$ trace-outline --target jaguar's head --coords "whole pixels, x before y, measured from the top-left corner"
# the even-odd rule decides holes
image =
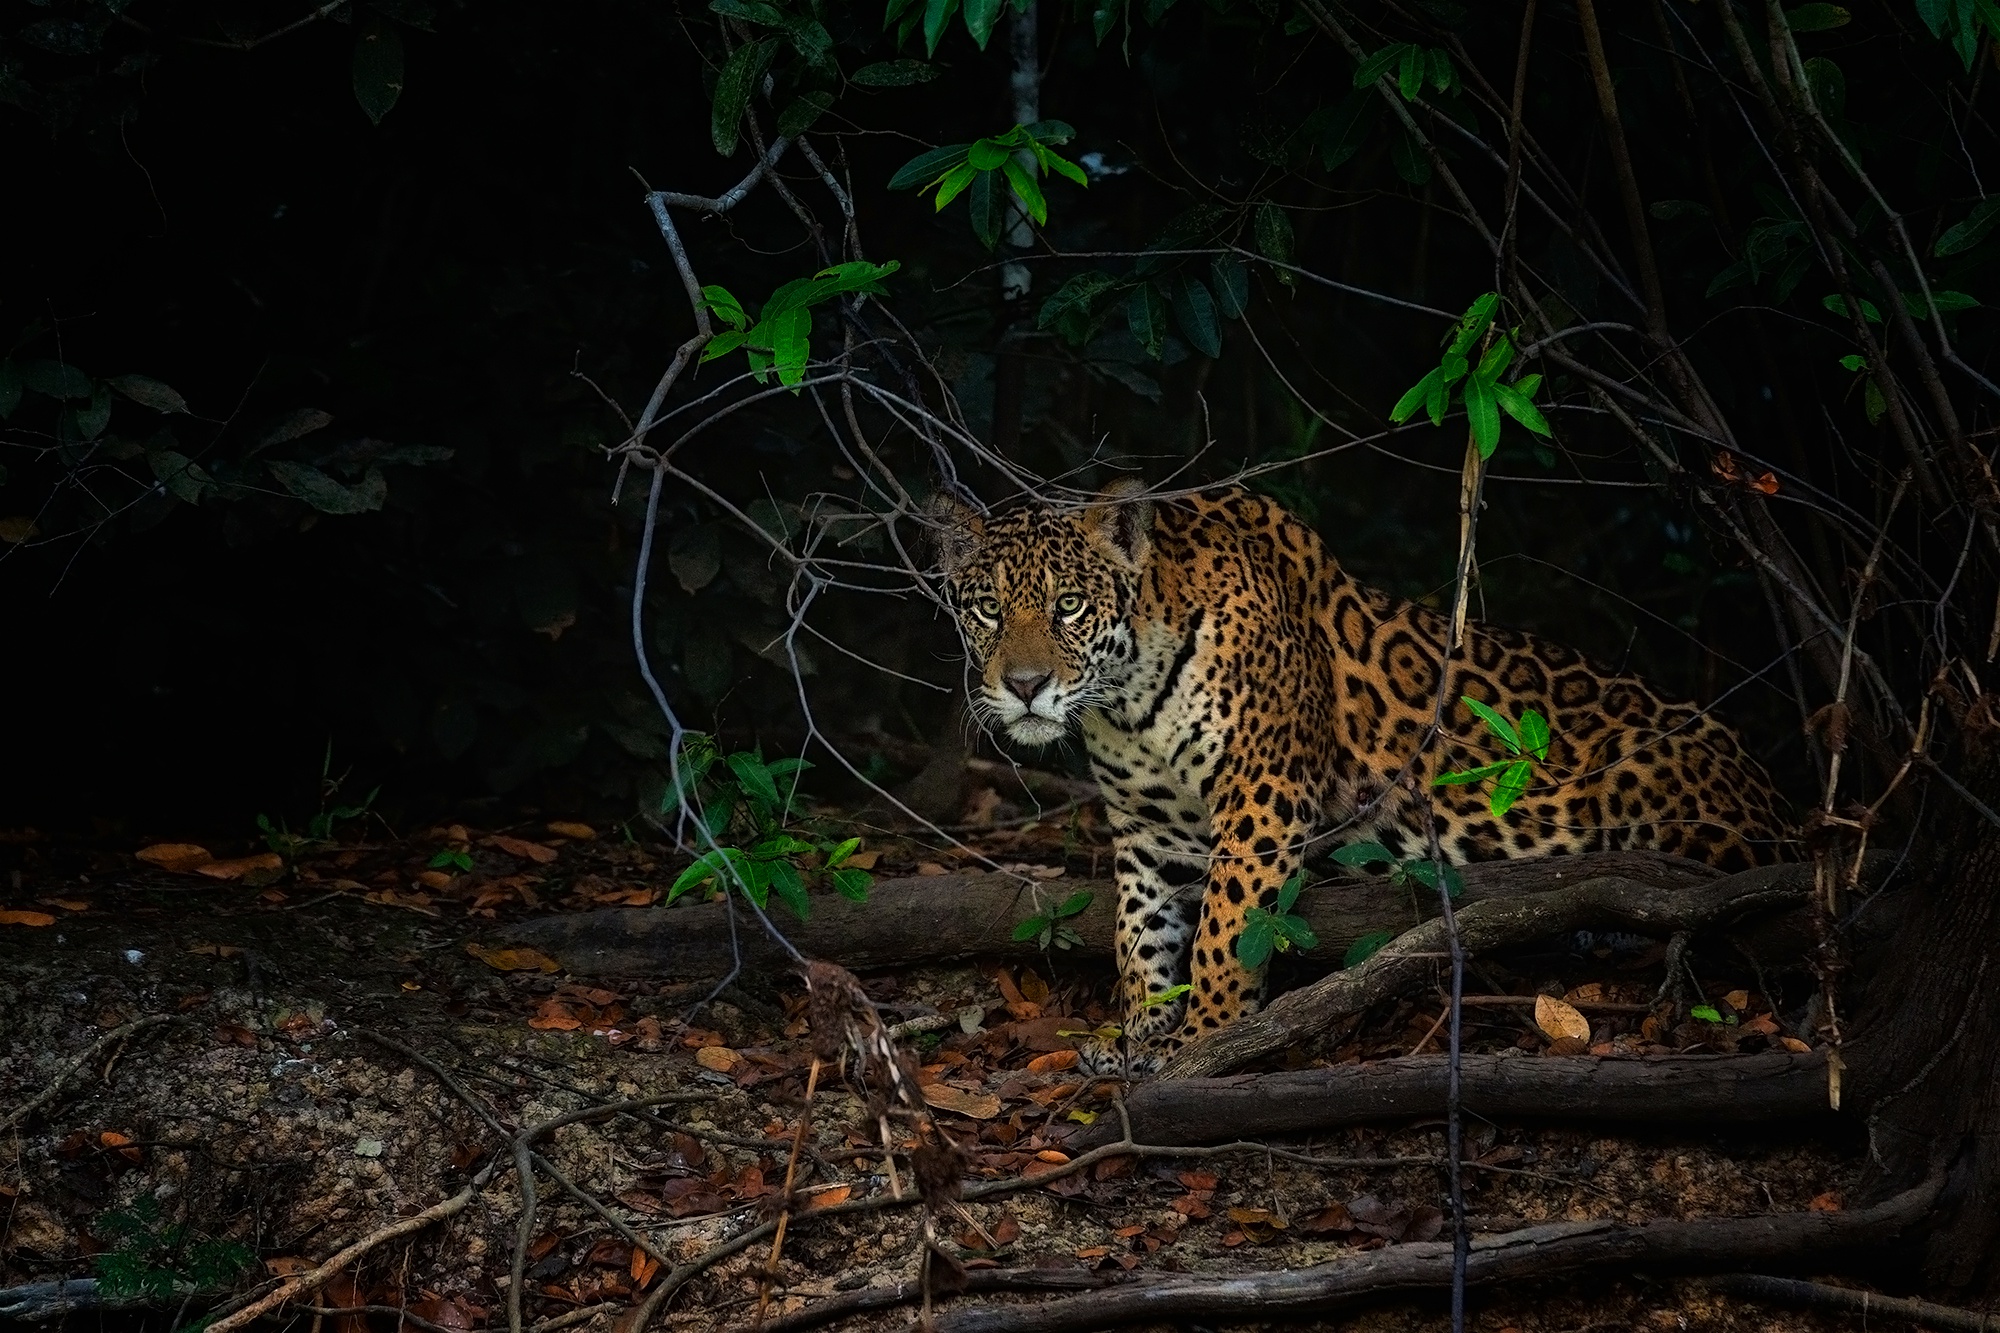
[[[1015,741],[1042,746],[1060,739],[1130,671],[1135,655],[1130,612],[1149,550],[1153,511],[1140,483],[1122,481],[1086,505],[1070,508],[1030,505],[986,517],[943,495],[930,508],[947,596],[957,615],[970,662],[978,678],[971,700],[984,720],[998,723]]]

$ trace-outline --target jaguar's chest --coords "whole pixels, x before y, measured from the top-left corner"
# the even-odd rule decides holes
[[[1083,732],[1095,773],[1108,802],[1152,822],[1191,823],[1197,809],[1205,823],[1208,794],[1224,752],[1229,730],[1220,715],[1229,705],[1220,698],[1230,690],[1210,668],[1213,648],[1199,617],[1185,635],[1174,635],[1159,627],[1139,635],[1133,670],[1097,710],[1083,718]]]

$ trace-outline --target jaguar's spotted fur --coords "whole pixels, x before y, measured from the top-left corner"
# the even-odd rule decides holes
[[[1450,666],[1442,737],[1424,748],[1436,704],[1446,618],[1348,577],[1310,529],[1269,500],[1235,488],[1155,505],[1129,487],[1072,510],[1031,505],[985,519],[947,501],[937,512],[946,582],[978,677],[974,707],[1018,741],[1047,744],[1080,725],[1115,833],[1121,1009],[1132,1066],[1149,1071],[1186,1042],[1257,1008],[1262,980],[1238,962],[1236,946],[1249,907],[1270,904],[1315,836],[1378,841],[1402,855],[1422,853],[1432,811],[1444,852],[1454,861],[1648,847],[1738,869],[1779,857],[1785,829],[1769,779],[1728,727],[1692,706],[1664,700],[1635,677],[1590,664],[1577,652],[1537,637],[1473,622]],[[1476,697],[1511,718],[1532,707],[1547,716],[1556,739],[1531,788],[1503,819],[1490,815],[1486,786],[1430,786],[1433,776],[1505,757],[1460,696]],[[1185,979],[1193,985],[1184,1003],[1146,1003]]]

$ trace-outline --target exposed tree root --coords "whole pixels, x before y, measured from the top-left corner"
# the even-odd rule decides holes
[[[2000,1332],[2000,1317],[1915,1299],[1898,1298],[1795,1279],[1753,1274],[1729,1274],[1707,1279],[1707,1286],[1740,1298],[1780,1307],[1859,1313],[1866,1319],[1881,1318],[1912,1321],[1940,1330],[1968,1330],[1974,1333]]]
[[[1110,955],[1116,891],[1108,880],[1065,880],[1036,884],[1015,876],[980,873],[878,881],[864,904],[832,896],[816,899],[810,920],[785,923],[786,934],[800,953],[860,970],[973,957],[1038,957],[1036,945],[1012,938],[1017,922],[1083,888],[1096,895],[1088,909],[1064,922],[1082,936],[1081,954]],[[719,903],[564,914],[514,923],[496,930],[496,938],[539,948],[578,975],[704,977],[724,971],[733,955],[727,910]],[[1604,853],[1587,856],[1498,862],[1466,867],[1467,903],[1524,898],[1595,876],[1670,891],[1715,880],[1714,871],[1695,863],[1648,853]],[[1323,884],[1304,896],[1300,909],[1322,943],[1306,956],[1338,960],[1353,941],[1369,933],[1406,930],[1412,918],[1409,896],[1380,877]],[[782,968],[790,960],[762,931],[738,931],[744,967]]]
[[[1660,937],[1719,926],[1754,914],[1791,908],[1805,901],[1813,883],[1809,865],[1768,866],[1694,886],[1666,887],[1621,876],[1599,876],[1537,894],[1469,901],[1457,914],[1458,929],[1467,950],[1474,955],[1528,944],[1580,929],[1618,928]],[[1335,1023],[1378,1002],[1429,984],[1448,943],[1442,921],[1433,919],[1403,933],[1367,961],[1279,997],[1265,1009],[1181,1051],[1162,1072],[1171,1079],[1223,1074],[1325,1031]]]
[[[1471,1054],[1462,1057],[1462,1101],[1467,1110],[1486,1116],[1542,1116],[1624,1123],[1737,1123],[1801,1119],[1828,1112],[1824,1054],[1775,1052],[1745,1055],[1695,1055],[1626,1060]],[[1222,1139],[1305,1133],[1370,1121],[1442,1114],[1446,1098],[1447,1062],[1444,1056],[1418,1056],[1349,1065],[1205,1079],[1163,1079],[1139,1086],[1126,1099],[1133,1137],[1156,1144],[1198,1144]],[[1083,1149],[1116,1138],[1116,1129],[1100,1121],[1070,1141]]]
[[[1450,1241],[1402,1244],[1297,1270],[1198,1278],[1137,1278],[1109,1289],[1037,1303],[995,1304],[949,1311],[935,1323],[938,1333],[1069,1333],[1142,1323],[1251,1322],[1322,1313],[1384,1294],[1442,1288],[1451,1282],[1453,1253]],[[1934,1179],[1863,1212],[1818,1212],[1624,1225],[1598,1221],[1539,1226],[1474,1240],[1467,1268],[1467,1283],[1478,1285],[1543,1279],[1608,1267],[1683,1270],[1823,1258],[1827,1251],[1879,1243],[1926,1215],[1942,1185]]]

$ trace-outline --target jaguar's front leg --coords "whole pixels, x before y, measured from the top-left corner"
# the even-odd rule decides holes
[[[1113,814],[1118,903],[1113,949],[1119,973],[1117,1000],[1123,1041],[1094,1043],[1081,1054],[1084,1071],[1091,1074],[1141,1076],[1154,1072],[1162,1061],[1159,1051],[1162,1041],[1180,1025],[1186,1002],[1168,995],[1188,978],[1187,945],[1198,923],[1207,871],[1205,858],[1154,834],[1148,826],[1137,824],[1120,830],[1117,812]]]
[[[1214,843],[1207,889],[1193,943],[1189,1002],[1176,1031],[1161,1041],[1159,1049],[1170,1056],[1191,1043],[1227,1027],[1261,1007],[1266,968],[1246,968],[1239,955],[1239,945],[1251,908],[1273,909],[1284,883],[1299,870],[1313,821],[1309,797],[1296,785],[1255,770],[1241,778],[1217,783],[1213,812]]]

